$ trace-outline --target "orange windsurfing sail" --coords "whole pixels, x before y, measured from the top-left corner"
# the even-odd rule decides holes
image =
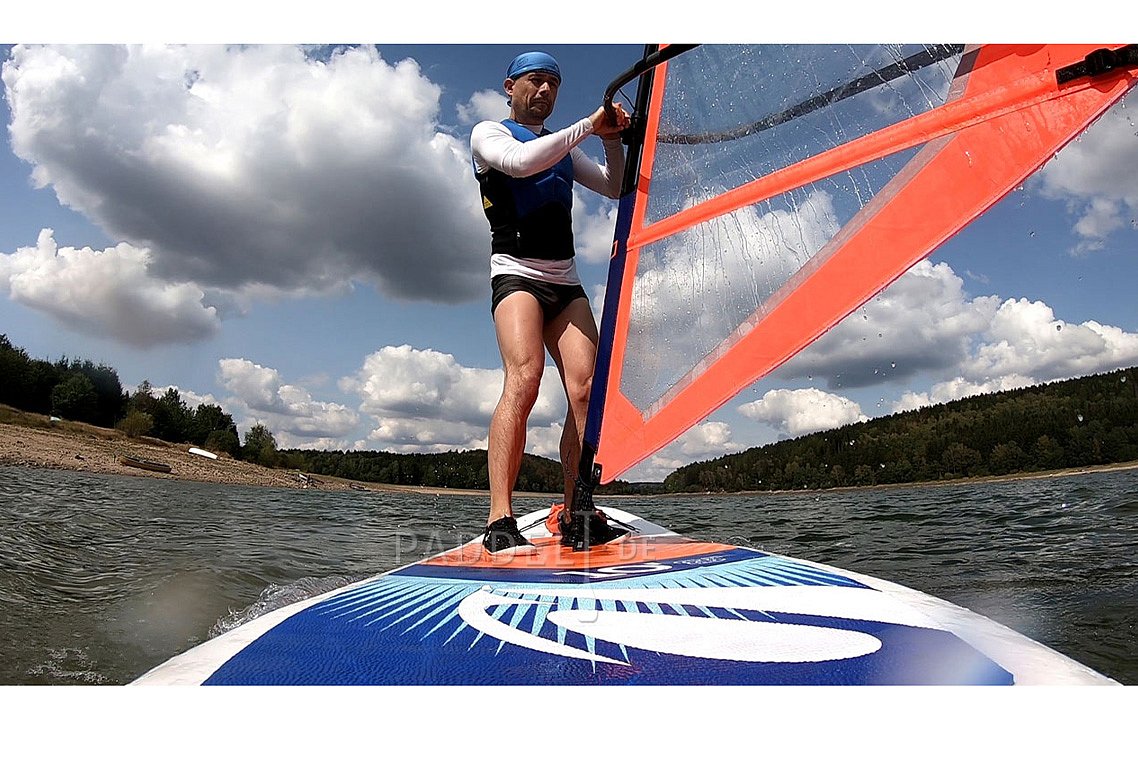
[[[1125,94],[1136,80],[1138,48],[1085,45],[770,45],[762,46],[692,46],[652,49],[634,76],[640,77],[628,173],[613,249],[582,469],[594,482],[611,480],[669,443],[748,386],[794,356],[1008,193]]]

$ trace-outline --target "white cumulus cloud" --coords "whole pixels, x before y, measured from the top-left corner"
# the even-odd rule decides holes
[[[853,388],[867,386],[889,379],[897,380],[911,377],[920,372],[954,371],[969,356],[975,337],[988,328],[999,306],[999,298],[992,296],[971,297],[965,292],[963,281],[947,263],[934,264],[923,259],[881,293],[844,319],[820,339],[774,373],[781,379],[817,378],[833,387]]]
[[[228,358],[219,361],[219,381],[232,395],[224,405],[238,421],[239,428],[247,428],[253,424],[262,423],[273,432],[280,447],[350,448],[345,442],[359,421],[358,414],[342,404],[315,400],[307,390],[296,385],[285,383],[276,369],[264,367],[246,359]]]
[[[600,197],[591,193],[589,201],[575,187],[574,192],[573,230],[575,250],[578,257],[589,263],[604,263],[608,261],[611,254],[617,215],[617,204],[609,199],[602,200],[597,208],[590,210],[587,204]]]
[[[839,228],[831,195],[813,190],[792,209],[777,208],[763,213],[755,206],[748,206],[641,249],[632,299],[628,351],[638,360],[626,366],[622,377],[630,400],[646,409],[696,364],[716,351],[744,321],[815,254]]]
[[[427,422],[420,418],[406,418],[384,417],[378,419],[368,436],[369,445],[380,450],[402,453],[433,453],[486,447],[486,428],[468,423],[434,419]]]
[[[436,451],[485,447],[489,423],[502,389],[503,370],[464,367],[450,354],[404,345],[384,347],[366,357],[359,371],[341,381],[340,390],[360,396],[360,411],[376,420],[369,438],[379,448],[404,451]],[[529,417],[530,438],[527,452],[556,457],[556,444],[550,441],[559,437],[566,410],[566,403],[556,368],[550,364],[543,375],[538,399]]]
[[[413,60],[389,63],[371,46],[338,50],[323,59],[311,58],[301,46],[17,45],[2,70],[12,115],[9,132],[13,152],[31,165],[35,185],[52,189],[61,202],[90,218],[113,237],[150,250],[150,271],[155,277],[236,291],[251,286],[292,292],[339,288],[352,279],[367,280],[392,297],[453,301],[481,296],[484,284],[485,220],[479,207],[466,146],[437,126],[441,88],[426,78]]]
[[[620,476],[622,480],[638,482],[660,482],[675,470],[694,461],[715,458],[744,448],[733,440],[731,426],[725,422],[712,420],[703,422],[689,429],[670,444]]]
[[[155,278],[152,271],[153,254],[150,250],[125,243],[99,251],[88,248],[59,247],[51,229],[43,229],[34,247],[23,247],[10,254],[0,253],[0,293],[5,293],[13,300],[49,316],[59,323],[78,332],[98,336],[113,336],[130,345],[142,348],[168,343],[189,343],[210,337],[217,332],[220,322],[216,307],[204,304],[204,291],[193,282],[171,283]]]
[[[284,406],[277,393],[283,383],[279,374],[276,370],[258,365],[246,359],[229,358],[219,360],[219,382],[228,390],[233,393],[250,409],[263,412],[284,412]]]
[[[155,387],[151,387],[151,394],[156,398],[160,398],[166,393],[171,390],[177,392],[180,398],[191,411],[199,406],[204,405],[218,406],[224,409],[224,405],[210,393],[200,394],[192,390],[180,388],[174,384],[169,386]]]
[[[976,335],[974,348],[953,370],[955,374],[932,385],[928,392],[907,391],[896,403],[893,411],[902,411],[985,393],[1016,389],[1048,382],[1104,372],[1138,363],[1138,334],[1090,320],[1080,324],[1070,324],[1056,317],[1052,308],[1043,302],[1024,299],[1007,299],[999,307],[983,330]]]
[[[1138,335],[1126,333],[1119,329],[1090,321],[1077,326],[1058,319],[1051,308],[1043,302],[1024,299],[1008,299],[1001,305],[985,334],[985,342],[965,366],[965,375],[972,378],[1005,375],[1016,373],[1052,378],[1069,377],[1109,369],[1138,360]]]
[[[460,124],[472,125],[482,121],[501,121],[509,116],[510,108],[507,104],[504,92],[487,89],[474,93],[469,100],[456,106],[458,120]]]
[[[794,437],[839,427],[868,419],[857,403],[843,397],[812,388],[791,390],[781,389],[769,391],[759,400],[741,405],[738,409],[740,413],[749,418],[770,425],[785,434]]]
[[[486,448],[490,420],[501,390],[503,371],[461,366],[451,354],[405,346],[387,346],[367,356],[357,373],[339,380],[340,392],[360,397],[358,408],[316,399],[306,387],[286,381],[277,370],[240,357],[219,360],[218,382],[231,394],[222,403],[243,430],[258,422],[269,427],[281,447],[348,449],[374,449],[404,453],[425,453]],[[557,460],[566,406],[556,367],[550,365],[543,376],[539,397],[529,418],[526,452]]]
[[[1039,183],[1047,196],[1066,201],[1069,207],[1078,217],[1074,230],[1081,240],[1072,253],[1083,254],[1103,248],[1105,239],[1113,232],[1127,225],[1138,213],[1138,131],[1129,109],[1117,104],[1087,129],[1085,134],[1068,145],[1040,171],[1035,182]]]
[[[959,377],[934,384],[928,392],[906,391],[893,407],[892,412],[901,412],[975,396],[1022,388],[1037,384],[1035,379],[1019,375],[1009,375],[982,382],[972,381]]]

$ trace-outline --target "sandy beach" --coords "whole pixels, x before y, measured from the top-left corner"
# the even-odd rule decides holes
[[[423,488],[362,482],[290,470],[269,468],[233,459],[223,453],[215,460],[190,453],[191,444],[175,444],[148,437],[130,438],[119,431],[68,421],[52,422],[47,416],[27,413],[3,407],[4,418],[11,421],[0,422],[0,466],[22,466],[226,484],[288,488],[318,488],[322,490],[362,490],[487,495],[481,491]],[[168,473],[153,472],[122,464],[119,459],[122,455],[169,464],[172,470]]]

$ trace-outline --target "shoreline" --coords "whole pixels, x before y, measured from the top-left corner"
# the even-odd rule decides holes
[[[53,421],[47,416],[18,411],[5,407],[5,421],[0,422],[0,467],[25,467],[234,485],[332,491],[468,495],[489,498],[488,491],[447,488],[407,486],[360,481],[283,469],[276,469],[234,459],[224,454],[212,459],[190,453],[193,444],[175,444],[149,437],[130,438],[120,431],[69,421]],[[121,464],[121,455],[170,465],[170,473],[157,472]],[[518,494],[518,496],[551,496],[546,494]]]
[[[315,488],[319,490],[473,496],[489,500],[489,492],[484,490],[386,484],[269,468],[221,455],[215,460],[190,453],[191,444],[175,444],[148,437],[130,438],[120,431],[74,422],[52,419],[46,416],[2,407],[3,416],[0,422],[0,466],[27,467],[182,480],[220,484],[300,489]],[[651,496],[764,495],[887,489],[922,486],[943,486],[1053,478],[1138,469],[1138,461],[1049,471],[919,482],[802,490],[674,493]],[[155,472],[121,464],[119,458],[123,455],[170,465],[170,473]],[[558,499],[558,494],[515,492],[515,496]],[[597,494],[598,499],[627,499],[627,494]]]
[[[1061,478],[1105,472],[1114,472],[1138,469],[1138,461],[1085,466],[1053,470],[1014,473],[1003,475],[972,476],[952,479],[879,484],[868,486],[845,486],[821,489],[719,492],[743,495],[825,493],[857,491],[867,491],[919,487],[948,487],[958,485],[964,485]],[[702,493],[695,495],[707,495]]]

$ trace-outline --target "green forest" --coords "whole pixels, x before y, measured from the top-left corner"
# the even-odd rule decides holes
[[[780,442],[680,468],[664,479],[665,492],[817,489],[948,480],[1138,461],[1138,370],[1131,368],[1099,375],[974,397],[893,415]]]
[[[1098,375],[964,399],[783,441],[679,468],[660,483],[615,482],[599,488],[600,493],[666,493],[755,490],[792,490],[907,483],[1052,470],[1138,460],[1138,367]],[[191,444],[259,464],[355,480],[399,485],[488,489],[486,451],[474,450],[427,454],[402,454],[378,451],[278,450],[273,433],[262,425],[252,426],[241,443],[233,418],[218,405],[203,404],[191,409],[172,387],[158,396],[146,381],[132,393],[123,389],[115,369],[83,359],[35,360],[0,334],[0,405],[120,430],[130,436],[149,436],[173,443]],[[516,487],[520,491],[558,493],[564,486],[559,462],[525,454]]]
[[[308,472],[356,480],[398,485],[456,488],[486,490],[489,486],[486,450],[471,450],[429,454],[403,454],[375,451],[320,451],[291,449],[280,452],[282,464]],[[525,454],[515,490],[554,493],[563,490],[563,477],[560,462]]]
[[[124,390],[116,370],[103,364],[96,365],[88,360],[62,358],[54,362],[32,358],[21,348],[13,346],[6,335],[0,335],[0,403],[23,410],[108,428],[116,428],[133,437],[148,436],[175,443],[190,443],[239,458],[244,454],[260,452],[241,447],[235,422],[220,406],[203,404],[191,410],[175,388],[157,397],[148,382],[143,382],[133,394]]]

